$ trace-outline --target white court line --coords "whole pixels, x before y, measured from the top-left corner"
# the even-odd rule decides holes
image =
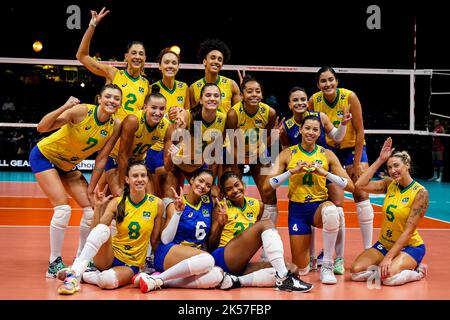
[[[55,208],[51,207],[34,208],[24,207],[0,207],[0,210],[14,209],[15,210],[28,210],[32,211],[41,210],[52,210]],[[71,208],[71,210],[83,210],[80,208]]]

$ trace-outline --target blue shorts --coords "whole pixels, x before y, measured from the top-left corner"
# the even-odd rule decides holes
[[[415,247],[411,246],[407,246],[402,249],[401,252],[404,252],[411,256],[414,260],[416,260],[418,266],[420,264],[426,252],[426,248],[424,244]],[[390,250],[388,250],[378,241],[371,247],[377,250],[385,256],[388,252]]]
[[[323,201],[310,202],[302,203],[291,201],[289,201],[288,214],[288,219],[289,235],[306,235],[312,233],[312,228],[314,221],[314,216],[317,209],[323,202]]]
[[[104,171],[106,172],[112,169],[114,169],[118,168],[118,164],[117,160],[109,156],[108,155],[107,163],[106,163]]]
[[[339,149],[335,148],[331,149],[336,155],[338,158],[340,162],[343,167],[350,165],[353,165],[354,156],[355,152],[355,148],[354,147],[351,147],[347,148]],[[366,145],[364,145],[362,151],[361,159],[360,162],[363,163],[368,163],[368,159],[366,151]]]
[[[214,251],[210,253],[213,257],[215,261],[215,265],[221,268],[222,268],[223,271],[236,276],[240,276],[244,274],[245,268],[239,272],[232,272],[228,267],[225,261],[224,255],[225,247],[219,247],[214,250]]]
[[[32,149],[29,156],[29,161],[32,171],[34,174],[42,172],[51,169],[56,169],[59,174],[62,175],[66,174],[73,171],[77,171],[78,170],[77,166],[68,171],[65,171],[59,168],[43,155],[37,146],[36,144]]]
[[[164,166],[164,150],[157,151],[152,149],[147,150],[146,161],[146,165],[150,172],[154,174],[155,173],[157,168]]]
[[[121,266],[125,266],[131,268],[134,273],[135,274],[139,273],[140,269],[139,267],[135,266],[133,266],[126,264],[120,260],[115,257],[114,258],[113,262],[111,266],[112,267]]]
[[[176,243],[172,242],[165,244],[161,242],[160,242],[154,254],[154,266],[157,272],[163,272],[164,270],[164,261],[166,256],[169,251]]]

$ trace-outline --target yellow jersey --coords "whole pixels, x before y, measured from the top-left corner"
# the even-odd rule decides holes
[[[114,256],[126,264],[140,267],[144,265],[148,246],[154,226],[154,222],[158,212],[158,206],[159,198],[150,194],[146,194],[143,200],[139,203],[133,203],[127,195],[125,206],[125,216],[122,222],[116,224],[117,232],[112,238],[112,245]],[[120,197],[116,199],[119,204],[122,198]]]
[[[116,73],[112,83],[117,85],[121,88],[122,92],[122,106],[117,110],[116,116],[122,121],[126,116],[126,115],[135,113],[143,108],[145,97],[147,96],[149,88],[149,83],[147,79],[140,75],[134,79],[126,70],[118,70]]]
[[[328,190],[326,186],[326,178],[317,174],[304,171],[293,175],[289,178],[288,193],[288,198],[292,201],[301,203],[323,201],[328,198]],[[328,171],[329,167],[324,148],[318,145],[316,145],[313,151],[309,152],[303,149],[300,144],[290,147],[291,153],[291,158],[287,167],[287,170],[295,168],[300,160],[309,163],[313,161],[320,163],[325,170]]]
[[[422,185],[415,181],[402,190],[396,181],[392,181],[387,190],[382,210],[383,210],[383,217],[381,227],[379,241],[386,249],[390,250],[400,236],[404,232],[409,215],[417,193],[424,188]],[[423,244],[423,240],[416,229],[406,245],[415,247]]]
[[[226,200],[226,212],[228,219],[222,231],[219,246],[220,247],[226,246],[228,242],[248,228],[252,225],[255,224],[260,213],[260,203],[258,199],[247,197],[245,197],[244,203],[244,207],[242,208],[235,206],[230,200]]]
[[[79,124],[68,123],[64,125],[57,131],[53,133],[49,136],[39,141],[37,145],[42,154],[56,166],[64,171],[68,171],[72,169],[83,160],[102,148],[113,133],[115,118],[113,114],[106,122],[100,122],[97,117],[98,106],[87,104],[88,110],[86,117]]]
[[[260,139],[260,129],[264,129],[268,125],[269,119],[270,106],[264,103],[260,102],[258,109],[254,114],[248,114],[245,109],[242,102],[240,102],[233,106],[233,108],[237,115],[237,129],[241,130],[241,132],[245,139],[245,157],[247,158],[254,157],[258,155],[263,153],[266,149],[265,144]],[[268,132],[268,137],[270,134]]]
[[[349,96],[354,92],[347,89],[341,88],[337,88],[337,95],[335,101],[329,103],[324,97],[322,91],[318,92],[313,95],[314,111],[318,112],[322,112],[326,114],[329,118],[332,124],[337,128],[340,124],[346,111],[350,110],[349,109]],[[343,139],[340,143],[336,143],[333,139],[326,135],[326,142],[328,145],[338,149],[353,147],[355,146],[356,138],[356,133],[350,120],[347,124],[346,134]]]
[[[201,121],[202,123],[201,131],[202,137],[202,152],[205,148],[205,147],[215,140],[218,136],[223,137],[223,133],[225,132],[226,118],[226,114],[216,110],[216,116],[214,120],[210,123],[208,123],[202,119]],[[192,116],[190,110],[188,113],[188,128],[190,128],[192,119]],[[196,120],[199,121],[201,120]]]
[[[218,108],[218,110],[225,114],[230,110],[232,103],[232,94],[231,79],[224,77],[219,75],[217,81],[214,83],[219,87],[221,94],[221,102]],[[195,103],[198,103],[202,89],[206,83],[205,78],[201,78],[191,85],[192,88],[193,86]]]
[[[140,161],[145,159],[148,149],[159,151],[164,148],[164,139],[165,135],[170,123],[169,120],[163,117],[159,123],[155,126],[151,127],[148,124],[146,120],[146,114],[145,110],[139,110],[135,115],[139,118],[139,123],[138,128],[134,134],[132,149],[132,153],[130,159],[134,161]],[[115,145],[110,155],[113,159],[118,159],[119,150],[120,144],[120,138]]]
[[[170,90],[163,84],[162,80],[159,80],[152,85],[157,85],[161,88],[160,93],[165,97],[167,102],[166,107],[165,114],[168,114],[170,108],[175,106],[176,107],[180,107],[184,108],[188,87],[186,83],[179,81],[175,80],[174,89]]]

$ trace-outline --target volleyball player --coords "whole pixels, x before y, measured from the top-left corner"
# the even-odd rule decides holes
[[[347,111],[352,114],[352,119],[347,125],[346,133],[342,141],[339,143],[334,142],[330,137],[326,137],[327,144],[331,147],[353,182],[368,168],[368,161],[364,137],[364,128],[361,104],[357,96],[353,91],[338,87],[338,81],[336,73],[332,67],[324,66],[317,71],[317,85],[320,91],[314,94],[308,102],[309,109],[326,113],[336,128],[342,121]],[[374,213],[368,194],[362,190],[355,188],[353,194],[353,198],[356,205],[359,224],[362,235],[363,245],[365,249],[370,248],[372,243],[373,223]]]
[[[324,254],[320,277],[321,282],[325,284],[335,284],[337,281],[333,271],[334,266],[333,255],[339,229],[343,221],[343,217],[332,202],[328,200],[328,194],[326,184],[327,179],[335,183],[343,189],[351,192],[355,189],[353,183],[332,151],[316,144],[317,139],[320,135],[320,121],[315,115],[308,115],[303,121],[300,128],[301,138],[301,143],[283,150],[275,162],[274,175],[269,180],[264,189],[279,187],[285,181],[289,180],[289,197],[288,221],[292,258],[294,263],[298,266],[300,275],[307,274],[309,270],[309,254],[311,226],[322,228]]]
[[[78,99],[70,97],[64,105],[44,116],[36,127],[39,132],[48,132],[59,129],[37,143],[30,153],[30,162],[31,168],[41,188],[49,199],[54,211],[50,225],[50,252],[49,265],[46,276],[54,279],[57,271],[65,267],[61,254],[65,231],[69,223],[72,211],[66,192],[79,204],[83,211],[80,223],[80,238],[77,255],[80,254],[90,230],[90,226],[93,217],[92,202],[94,189],[103,171],[108,156],[120,134],[120,121],[113,116],[120,106],[122,94],[120,88],[113,84],[108,84],[103,87],[100,93],[99,105],[80,104]],[[95,161],[95,165],[89,186],[85,178],[76,166],[95,152],[99,152]]]
[[[428,207],[428,191],[420,184],[411,177],[411,159],[407,151],[397,152],[392,147],[392,140],[390,136],[385,142],[376,161],[362,174],[356,182],[356,186],[369,193],[386,194],[383,206],[383,217],[378,241],[370,248],[359,255],[351,266],[352,280],[357,281],[365,281],[374,276],[377,269],[369,268],[376,264],[383,284],[390,286],[401,285],[408,282],[421,280],[427,274],[427,266],[421,263],[426,251],[424,242],[417,230],[417,226],[425,215]],[[376,181],[370,181],[376,172],[386,161],[389,177]]]
[[[133,277],[145,263],[147,248],[150,240],[154,248],[158,246],[160,234],[161,218],[165,207],[161,199],[145,191],[148,178],[146,166],[139,162],[132,162],[126,169],[126,186],[122,195],[109,201],[112,196],[105,197],[105,192],[97,192],[94,205],[95,209],[93,228],[81,253],[70,268],[63,269],[58,272],[58,279],[65,281],[58,289],[59,294],[73,294],[80,290],[80,281],[96,285],[103,289],[114,289],[130,283]],[[116,220],[117,233],[112,237],[109,226],[112,220]],[[98,270],[86,272],[88,262],[93,259]]]

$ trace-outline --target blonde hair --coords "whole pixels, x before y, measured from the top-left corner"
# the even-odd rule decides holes
[[[390,157],[390,158],[395,157],[397,157],[401,159],[403,163],[410,166],[411,168],[411,158],[407,151],[396,151],[398,152],[394,152]]]

